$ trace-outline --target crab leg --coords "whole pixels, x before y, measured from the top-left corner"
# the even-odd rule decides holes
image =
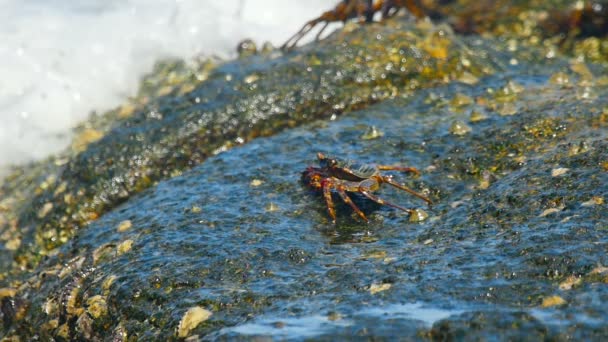
[[[320,22],[324,20],[320,18],[317,18],[312,20],[308,22],[295,34],[286,41],[281,47],[282,50],[288,50],[296,46],[300,39],[301,39],[313,28]]]
[[[386,205],[406,212],[411,213],[412,210],[394,204],[386,201],[372,194],[365,190],[361,189],[360,191],[364,196],[373,201],[377,203],[382,205]]]
[[[369,222],[365,215],[354,203],[347,194],[343,185],[337,185],[336,189],[339,195],[345,203],[346,203],[360,216],[364,221]]]
[[[398,166],[382,165],[377,165],[377,166],[379,170],[388,171],[394,171],[409,172],[413,173],[420,176],[420,172],[417,168],[413,167],[402,167]]]
[[[360,183],[359,187],[358,187],[357,191],[369,199],[379,204],[384,205],[391,206],[391,207],[405,211],[409,213],[411,212],[411,210],[386,201],[370,193],[374,189],[378,187],[378,182],[374,179],[369,179]]]
[[[381,5],[382,9],[382,18],[386,18],[390,17],[394,15],[398,12],[401,7],[406,7],[408,11],[418,18],[424,18],[424,12],[420,5],[418,4],[416,0],[388,0],[386,1],[378,1]]]
[[[324,22],[323,26],[321,28],[316,35],[315,38],[316,41],[320,40],[320,38],[322,34],[329,24],[329,22]]]
[[[383,176],[379,176],[383,183],[384,182],[389,184],[397,188],[407,192],[423,200],[428,204],[432,204],[431,200],[425,196],[419,193],[392,180],[391,177]]]
[[[324,180],[322,184],[323,189],[323,193],[328,211],[329,214],[332,219],[332,221],[335,225],[336,219],[336,215],[333,201],[331,196],[331,192],[332,182],[328,180]]]

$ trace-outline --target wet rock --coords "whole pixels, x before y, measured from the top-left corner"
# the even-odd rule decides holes
[[[3,335],[31,339],[139,340],[264,338],[287,339],[395,338],[478,339],[605,339],[608,296],[605,247],[608,213],[604,199],[608,182],[608,88],[595,77],[606,71],[599,65],[574,63],[556,48],[549,57],[534,26],[522,40],[475,36],[462,37],[428,24],[417,24],[400,18],[377,25],[368,25],[336,33],[327,40],[282,56],[255,56],[189,72],[181,66],[157,66],[166,76],[148,78],[139,100],[114,112],[115,121],[89,126],[105,135],[41,164],[16,172],[1,188],[0,204]],[[351,217],[351,207],[335,199],[339,224],[328,223],[325,202],[302,184],[299,176],[321,150],[363,162],[418,167],[421,176],[402,179],[408,187],[433,199],[429,219],[419,222],[353,194],[353,200],[372,220],[367,224]],[[487,114],[484,120],[474,120],[474,129],[463,135],[448,134],[451,122],[465,119],[473,110]],[[410,195],[384,186],[376,193],[408,209],[420,204]],[[582,83],[598,96],[582,98],[567,85]],[[361,127],[375,127],[385,135],[363,140]],[[550,81],[556,74],[571,67],[568,84]],[[518,12],[517,21],[527,20],[536,13]],[[456,108],[451,98],[469,99]],[[462,82],[463,75],[473,75],[476,82]],[[513,108],[518,115],[498,115]]]

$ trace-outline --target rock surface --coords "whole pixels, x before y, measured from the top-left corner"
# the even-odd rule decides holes
[[[604,66],[570,58],[580,40],[575,39],[561,51],[547,37],[535,42],[498,37],[497,25],[483,30],[492,34],[463,36],[452,33],[448,27],[398,18],[377,24],[348,26],[328,39],[284,55],[274,52],[216,65],[200,64],[195,71],[174,65],[149,82],[138,100],[83,127],[83,139],[64,155],[16,172],[1,188],[0,219],[1,311],[5,338],[150,340],[177,339],[190,335],[208,339],[247,339],[257,336],[285,339],[367,337],[486,339],[501,335],[506,339],[601,339],[607,337],[608,262],[607,256],[608,136],[608,84]],[[403,213],[352,196],[371,220],[368,225],[358,221],[347,205],[338,203],[338,224],[330,224],[323,199],[300,182],[300,172],[314,163],[317,151],[364,162],[415,166],[423,172],[418,179],[394,172],[395,178],[434,200],[430,209],[413,196],[385,187],[378,194],[392,202],[424,211],[429,216],[418,223]]]

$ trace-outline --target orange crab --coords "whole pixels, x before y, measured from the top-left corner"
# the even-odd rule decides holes
[[[423,200],[428,204],[432,204],[431,200],[425,196],[394,181],[391,176],[382,175],[380,171],[398,171],[409,172],[419,174],[419,171],[413,167],[407,167],[380,165],[364,164],[327,157],[323,153],[318,153],[317,156],[321,167],[315,167],[309,166],[302,174],[303,181],[314,189],[322,191],[325,199],[328,211],[334,225],[336,221],[336,216],[332,194],[332,190],[335,190],[344,202],[348,204],[359,217],[368,223],[368,220],[364,213],[356,206],[346,192],[356,192],[379,204],[393,207],[402,210],[411,214],[412,210],[394,204],[386,201],[372,194],[372,192],[378,190],[381,184],[386,183],[411,194]]]
[[[360,21],[371,22],[375,14],[379,12],[382,14],[382,18],[386,18],[391,16],[398,12],[400,8],[407,8],[408,11],[418,18],[424,17],[424,12],[417,2],[417,0],[378,0],[374,2],[373,0],[343,0],[332,10],[326,11],[317,18],[309,21],[294,35],[281,46],[281,49],[288,50],[296,46],[299,41],[318,24],[322,23],[323,25],[316,35],[315,39],[318,40],[328,25],[333,22],[343,22],[355,18],[359,19]]]

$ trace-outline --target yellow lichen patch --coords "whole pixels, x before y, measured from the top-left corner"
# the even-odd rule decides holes
[[[603,266],[601,265],[600,265],[591,270],[589,274],[593,275],[594,274],[601,274],[608,273],[608,267]]]
[[[130,239],[127,239],[121,243],[116,247],[117,255],[119,256],[128,252],[131,250],[133,245],[134,241]]]
[[[94,318],[98,318],[107,314],[107,304],[105,298],[99,295],[97,295],[92,297],[87,300],[87,312]]]
[[[8,250],[14,251],[18,249],[21,245],[21,237],[17,235],[16,236],[12,236],[10,239],[6,241],[4,247]]]
[[[57,329],[58,325],[59,327],[59,323],[58,319],[53,319],[51,320],[50,320],[41,325],[41,329],[44,331],[48,331]]]
[[[480,79],[469,72],[464,72],[455,80],[457,81],[466,84],[470,85],[474,85],[478,83]]]
[[[39,209],[37,214],[38,218],[43,218],[51,211],[53,207],[53,203],[49,202],[47,202]]]
[[[54,192],[54,196],[57,196],[62,193],[67,189],[67,183],[68,182],[64,181],[56,188]]]
[[[449,48],[451,44],[451,40],[447,38],[444,31],[439,31],[430,35],[420,44],[420,48],[421,48],[430,55],[430,57],[437,59],[446,59],[448,56]]]
[[[70,334],[70,329],[67,323],[64,323],[56,329],[54,333],[55,333],[56,336],[60,337],[65,340],[69,340]]]
[[[156,93],[157,97],[161,97],[169,94],[175,89],[171,86],[166,86],[159,88]]]
[[[184,338],[188,336],[191,330],[195,329],[200,323],[206,321],[212,316],[212,312],[199,306],[191,308],[185,313],[180,322],[177,329],[177,336],[180,338]]]
[[[474,103],[474,100],[470,97],[466,95],[459,93],[457,93],[452,99],[450,102],[450,105],[457,108],[466,106]]]
[[[121,118],[125,118],[129,117],[134,113],[136,106],[132,103],[128,103],[122,106],[121,106],[118,112],[118,117]]]
[[[469,120],[474,123],[475,122],[477,122],[485,120],[489,117],[488,116],[481,112],[477,111],[472,111],[470,115],[470,119]]]
[[[471,132],[472,128],[468,125],[462,121],[458,120],[454,120],[449,128],[449,133],[455,135],[462,136],[467,134]]]
[[[196,84],[186,83],[179,88],[178,92],[181,96],[182,95],[189,93],[195,89],[196,89]]]
[[[581,284],[582,280],[581,278],[573,276],[569,276],[568,278],[558,285],[561,290],[569,290],[578,285]]]
[[[327,315],[327,319],[330,321],[337,321],[342,319],[342,315],[340,313],[336,312],[331,312]]]
[[[114,249],[115,245],[110,243],[108,244],[104,244],[95,249],[92,254],[93,260],[93,265],[97,265],[99,261],[104,260],[104,259],[114,255]]]
[[[67,267],[61,267],[61,269],[58,275],[59,278],[63,279],[68,276],[72,274],[75,270],[77,270],[81,269],[83,264],[87,257],[83,256],[79,256],[70,260]]]
[[[67,300],[65,305],[65,309],[68,314],[73,315],[80,315],[84,310],[84,309],[78,306],[78,296],[80,292],[80,288],[79,287],[75,287],[69,291],[69,293],[67,296]]]
[[[569,77],[566,73],[562,72],[557,72],[550,77],[549,82],[549,83],[557,85],[565,85],[569,83],[570,82]]]
[[[505,103],[500,105],[497,109],[498,114],[502,116],[510,116],[514,115],[518,113],[517,107],[512,103]]]
[[[571,70],[580,75],[583,80],[589,80],[593,79],[593,75],[585,63],[577,60],[571,62],[570,67]]]
[[[541,306],[544,308],[550,307],[563,305],[567,303],[562,297],[556,295],[554,296],[544,297]]]
[[[73,141],[71,146],[74,151],[79,152],[84,151],[89,144],[93,142],[97,141],[103,137],[103,132],[90,128],[88,128],[83,130],[80,134],[75,137]]]
[[[118,224],[117,228],[116,228],[118,232],[123,232],[131,228],[132,226],[132,222],[129,220],[124,220]]]
[[[12,288],[0,288],[0,299],[7,297],[14,297],[17,291],[16,289]]]
[[[370,293],[373,295],[380,292],[385,291],[391,288],[392,286],[392,285],[388,283],[384,283],[382,284],[371,284],[369,288]]]
[[[110,288],[117,278],[117,276],[112,274],[105,278],[105,279],[102,284],[102,290],[105,292],[109,291]]]

